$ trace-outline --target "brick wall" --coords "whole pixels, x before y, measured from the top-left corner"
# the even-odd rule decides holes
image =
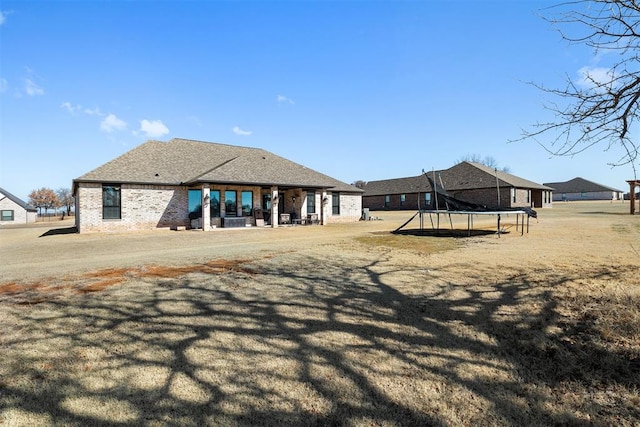
[[[187,188],[174,186],[132,185],[126,184],[121,186],[121,219],[102,219],[102,184],[80,183],[77,190],[77,200],[78,214],[76,218],[76,222],[79,232],[114,231],[140,230],[147,229],[166,228],[174,226],[188,226],[188,203]]]
[[[359,221],[362,215],[362,197],[360,193],[355,194],[349,193],[340,193],[340,215],[332,215],[332,200],[331,193],[328,193],[328,202],[325,208],[328,210],[327,223],[340,223],[355,222]]]
[[[425,193],[406,193],[404,203],[400,194],[393,194],[389,195],[389,201],[388,205],[385,205],[386,195],[374,196],[369,196],[363,197],[362,206],[371,210],[409,210],[428,209],[435,209],[434,202],[432,196],[430,204],[425,203]]]
[[[79,183],[76,193],[76,225],[80,233],[111,231],[115,232],[175,227],[180,226],[191,227],[191,222],[188,217],[188,188],[175,186],[136,185],[126,184],[121,185],[121,219],[102,219],[102,185],[98,183]],[[341,193],[340,202],[340,215],[329,215],[327,222],[332,223],[358,221],[361,216],[362,206],[360,194]],[[211,190],[220,190],[221,217],[225,217],[225,190],[235,190],[237,195],[237,206],[238,216],[241,216],[241,191],[253,190],[253,208],[261,208],[261,187],[219,186],[211,186]],[[285,213],[292,209],[289,192],[285,192]],[[211,218],[211,226],[221,227],[220,218]],[[320,214],[320,192],[316,196],[316,211]],[[254,217],[246,217],[247,225],[255,225]],[[296,212],[300,211],[301,203],[296,199]],[[327,208],[331,213],[331,197],[329,193],[329,202]],[[304,211],[306,216],[306,205]]]

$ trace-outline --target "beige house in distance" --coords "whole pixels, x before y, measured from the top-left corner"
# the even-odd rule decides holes
[[[182,139],[166,141],[148,141],[111,161],[73,180],[73,193],[76,199],[76,226],[79,232],[121,231],[166,228],[176,229],[195,228],[207,231],[220,227],[276,226],[284,224],[323,224],[359,221],[362,209],[362,190],[262,149]]]
[[[624,192],[607,186],[590,181],[580,177],[576,177],[568,181],[562,182],[553,182],[543,184],[554,189],[553,201],[598,200],[623,200],[624,196]]]
[[[0,187],[0,225],[17,224],[27,224],[36,222],[37,214],[37,209],[29,205],[17,197]]]

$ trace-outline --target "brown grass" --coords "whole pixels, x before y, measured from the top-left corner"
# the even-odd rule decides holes
[[[329,241],[314,239],[320,227],[300,228],[307,236],[298,240],[295,230],[278,231],[278,236],[295,236],[294,245],[269,251],[262,247],[250,257],[224,257],[174,265],[147,262],[135,267],[114,267],[49,279],[0,284],[0,318],[4,322],[0,342],[0,425],[71,426],[97,425],[192,426],[211,425],[496,426],[528,425],[547,426],[640,426],[640,264],[634,248],[640,237],[639,219],[619,214],[615,206],[566,204],[544,213],[528,235],[489,235],[469,239],[390,234],[368,229]],[[405,220],[406,214],[386,220],[389,231]],[[234,234],[225,251],[250,234]],[[346,227],[322,228],[322,235],[345,231]],[[155,235],[152,239],[170,239],[176,235]],[[247,241],[246,253],[258,243]]]

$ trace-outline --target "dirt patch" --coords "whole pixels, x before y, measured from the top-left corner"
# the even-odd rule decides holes
[[[5,302],[21,304],[36,304],[48,301],[69,293],[83,294],[103,291],[111,286],[122,284],[125,280],[141,279],[174,278],[194,273],[207,274],[223,274],[232,271],[250,273],[252,271],[241,266],[249,260],[216,260],[205,263],[186,266],[169,266],[149,265],[137,268],[113,268],[99,270],[77,276],[67,276],[56,280],[52,279],[36,282],[10,283],[0,284],[0,302]],[[56,285],[49,285],[53,281]]]

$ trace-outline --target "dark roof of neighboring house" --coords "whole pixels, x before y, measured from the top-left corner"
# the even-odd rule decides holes
[[[447,191],[455,191],[488,188],[495,188],[497,183],[502,187],[510,187],[531,189],[552,190],[551,188],[510,174],[505,172],[499,171],[481,164],[464,161],[448,169],[438,171],[424,172],[434,181],[436,186],[442,186]],[[423,174],[418,176],[367,182],[364,188],[365,192],[364,196],[370,196],[433,191],[427,177]]]
[[[511,187],[525,189],[553,190],[551,188],[487,166],[479,163],[464,161],[450,168],[443,172],[443,181],[446,190],[452,190],[450,191],[486,188],[495,188],[497,182],[502,187]]]
[[[619,190],[584,179],[580,177],[576,177],[576,178],[563,182],[545,183],[544,185],[554,188],[555,192],[566,193],[576,193],[603,192],[607,191],[616,192],[622,192]]]
[[[3,196],[9,199],[23,208],[28,211],[37,212],[37,209],[23,201],[19,198],[10,193],[2,188],[0,188],[0,198],[1,200]]]
[[[149,141],[125,153],[113,160],[77,178],[74,182],[103,182],[172,185],[186,185],[200,183],[212,183],[311,188],[326,188],[335,191],[362,192],[361,189],[318,172],[262,149],[174,138],[167,142],[159,141]]]

